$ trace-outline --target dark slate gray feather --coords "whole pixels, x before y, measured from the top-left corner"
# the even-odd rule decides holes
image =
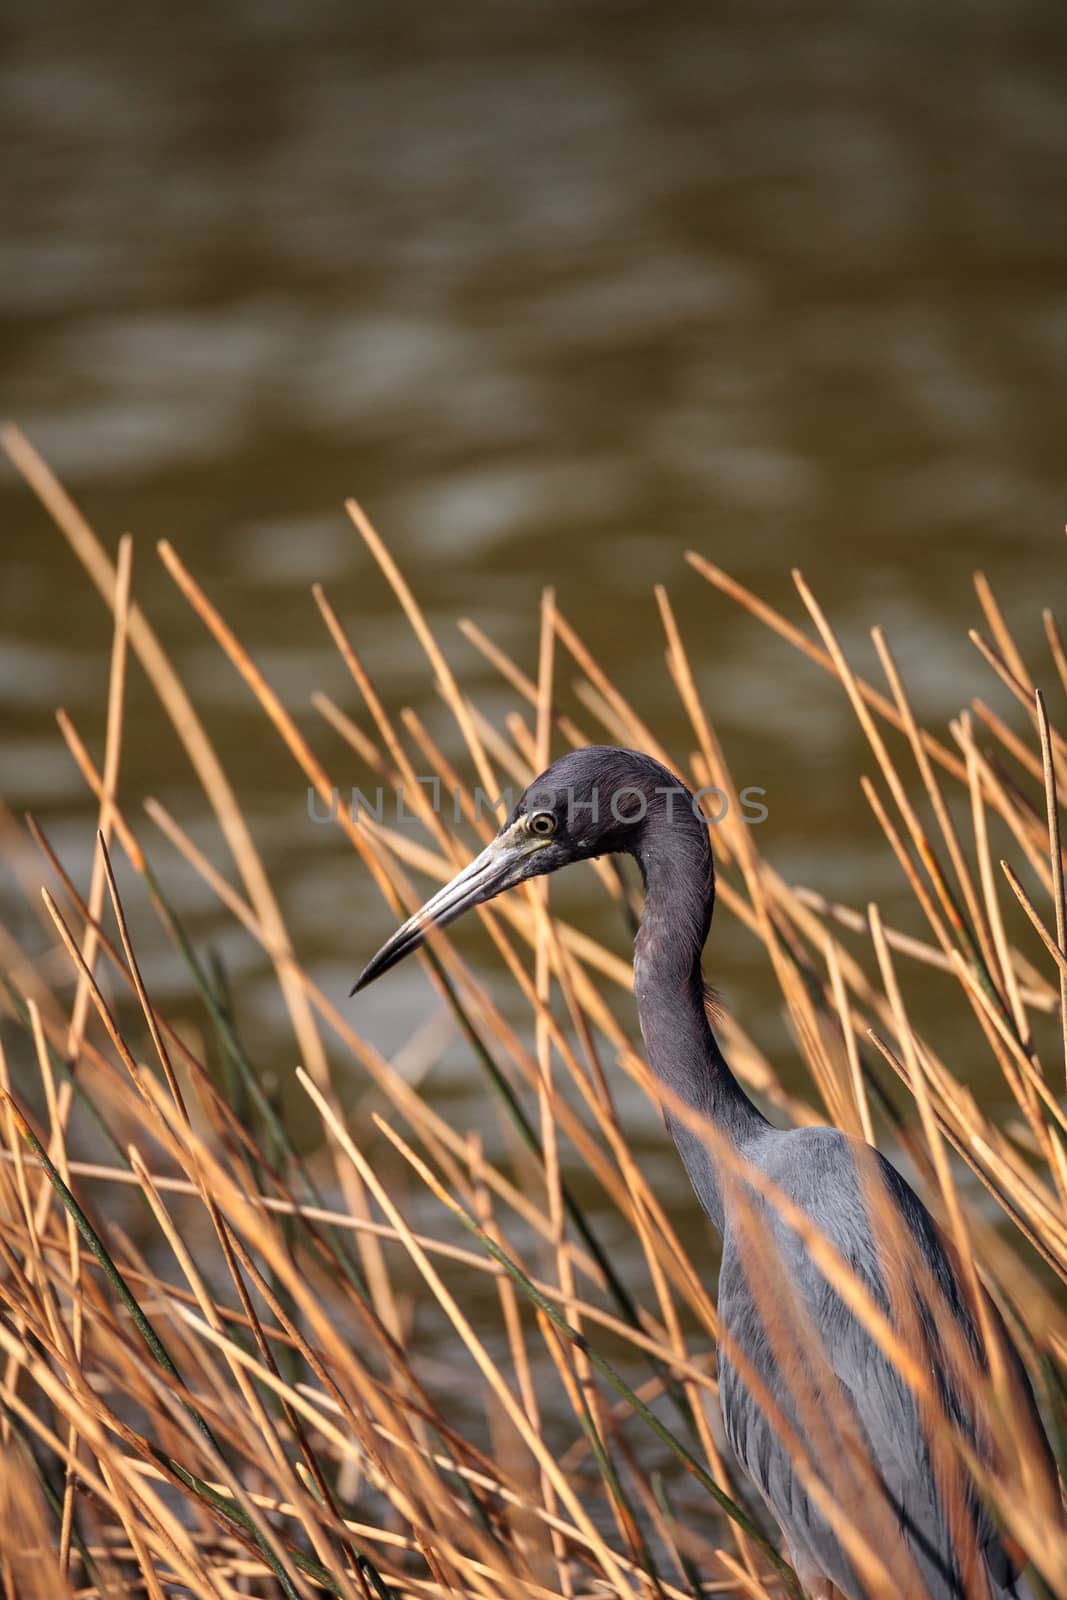
[[[874,1152],[830,1128],[775,1130],[749,1100],[724,1060],[707,1018],[700,961],[714,906],[715,880],[708,828],[685,785],[649,756],[609,747],[590,747],[562,757],[528,789],[493,843],[384,945],[357,983],[360,988],[420,944],[428,921],[441,925],[521,881],[598,854],[629,853],[639,864],[646,890],[645,909],[635,941],[634,988],[649,1064],[665,1090],[666,1120],[699,1200],[724,1241],[717,1303],[721,1327],[720,1392],[725,1425],[735,1452],[780,1527],[802,1580],[820,1600],[831,1582],[846,1600],[869,1600],[869,1588],[844,1544],[848,1524],[885,1565],[900,1594],[937,1600],[970,1600],[988,1585],[989,1600],[1022,1600],[1030,1594],[939,1428],[928,1427],[911,1390],[813,1260],[799,1235],[735,1172],[722,1172],[689,1113],[707,1120],[733,1151],[772,1182],[835,1246],[931,1379],[940,1407],[980,1457],[990,1460],[991,1437],[976,1400],[986,1360],[949,1250],[925,1207],[899,1173]],[[1023,1367],[991,1303],[985,1313],[998,1331],[1020,1427],[1029,1431],[1047,1507],[1061,1506],[1055,1468]]]

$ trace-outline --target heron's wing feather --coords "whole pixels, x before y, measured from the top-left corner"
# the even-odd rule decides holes
[[[904,1552],[893,1559],[914,1562],[935,1600],[955,1600],[961,1593],[960,1561],[980,1550],[991,1580],[1006,1595],[1012,1595],[1013,1568],[952,1450],[935,1442],[911,1391],[813,1261],[803,1241],[771,1210],[757,1209],[770,1237],[763,1257],[763,1297],[756,1272],[743,1270],[744,1219],[732,1217],[720,1286],[720,1317],[795,1432],[792,1453],[745,1387],[727,1354],[721,1374],[724,1412],[733,1446],[776,1515],[797,1557],[815,1563],[848,1594],[864,1593],[837,1537],[803,1483],[805,1473],[816,1478],[839,1517],[844,1514],[884,1560],[898,1539]],[[903,1179],[865,1146],[858,1177],[853,1144],[831,1128],[770,1135],[758,1158],[765,1171],[832,1241],[856,1275],[937,1374],[940,1405],[972,1445],[984,1453],[984,1443],[963,1373],[977,1345],[947,1250],[933,1220]],[[1032,1411],[1037,1437],[1044,1441],[1024,1372],[1008,1343],[1009,1359],[1017,1365],[1020,1403]],[[879,1214],[878,1244],[869,1217]],[[806,1456],[797,1472],[798,1448]]]

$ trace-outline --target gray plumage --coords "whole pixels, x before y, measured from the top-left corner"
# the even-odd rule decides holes
[[[913,1393],[816,1265],[801,1238],[753,1188],[725,1170],[679,1106],[708,1121],[732,1149],[802,1210],[838,1250],[937,1385],[941,1407],[982,1459],[993,1449],[967,1378],[985,1370],[985,1357],[948,1247],[926,1208],[893,1166],[832,1127],[776,1130],[747,1097],[723,1057],[706,1016],[700,961],[714,906],[714,868],[708,830],[684,784],[646,755],[608,747],[590,747],[562,757],[529,788],[491,845],[387,942],[358,980],[360,989],[420,945],[430,924],[442,925],[522,880],[604,853],[628,853],[637,860],[646,888],[645,909],[635,942],[634,989],[648,1061],[665,1091],[665,1118],[702,1207],[724,1240],[718,1290],[720,1399],[731,1446],[780,1527],[802,1581],[814,1597],[828,1596],[830,1583],[849,1600],[867,1600],[872,1593],[841,1534],[849,1522],[885,1565],[903,1595],[926,1593],[934,1600],[1021,1600],[1029,1594],[952,1452],[931,1443]],[[1039,1458],[1042,1495],[1059,1507],[1055,1470],[1025,1372],[991,1301],[985,1302],[1002,1348],[1019,1420]]]

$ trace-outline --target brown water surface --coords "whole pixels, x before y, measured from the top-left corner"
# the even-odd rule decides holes
[[[454,756],[460,748],[388,590],[340,508],[356,493],[390,542],[466,686],[498,721],[513,702],[454,628],[465,613],[533,670],[540,587],[553,582],[563,610],[657,734],[683,758],[693,744],[666,672],[651,585],[666,582],[737,780],[768,791],[761,844],[784,874],[921,930],[857,787],[861,742],[842,694],[705,585],[682,561],[695,548],[800,617],[787,573],[802,566],[850,649],[873,671],[869,624],[884,622],[922,714],[941,727],[978,686],[1005,708],[964,636],[978,614],[969,574],[981,566],[1037,663],[1040,605],[1058,601],[1063,525],[1067,262],[1067,9],[1054,3],[724,5],[231,4],[207,8],[12,3],[0,67],[0,359],[4,404],[63,477],[111,548],[125,528],[137,533],[135,589],[195,698],[251,819],[299,952],[336,1000],[391,925],[387,910],[335,832],[307,821],[304,785],[246,691],[159,566],[153,541],[171,539],[345,783],[364,777],[307,705],[315,686],[360,711],[308,592],[323,580],[391,709],[412,704]],[[95,814],[51,720],[62,703],[99,754],[110,634],[107,614],[41,512],[4,469],[0,790],[11,809],[33,808],[84,879]],[[144,825],[144,835],[195,938],[226,961],[240,1024],[262,1070],[287,1083],[296,1056],[264,960]],[[214,827],[150,690],[135,671],[121,783],[127,809],[154,793],[224,862]],[[789,1077],[791,1050],[764,967],[724,918],[706,960],[729,1003]],[[415,964],[348,1009],[379,1045],[408,1040],[436,1005]],[[185,975],[131,884],[131,915],[150,987],[179,1013],[195,1011]],[[457,1039],[431,1080],[461,1122],[495,1126],[482,1078]],[[677,1211],[691,1203],[651,1107],[629,1094],[623,1112]],[[559,884],[558,904],[621,950],[625,932],[585,869]],[[937,979],[908,967],[909,998],[922,1015],[936,1011]],[[20,928],[29,922],[6,882],[3,904]]]

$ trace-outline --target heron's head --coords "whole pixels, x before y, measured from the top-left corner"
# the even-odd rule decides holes
[[[669,793],[690,802],[689,793],[665,767],[639,752],[593,745],[561,757],[528,787],[493,840],[474,860],[431,898],[384,945],[363,970],[352,992],[363,988],[423,944],[429,928],[447,926],[469,910],[528,879],[549,873],[570,863],[615,851],[634,851],[650,815],[664,811]]]

